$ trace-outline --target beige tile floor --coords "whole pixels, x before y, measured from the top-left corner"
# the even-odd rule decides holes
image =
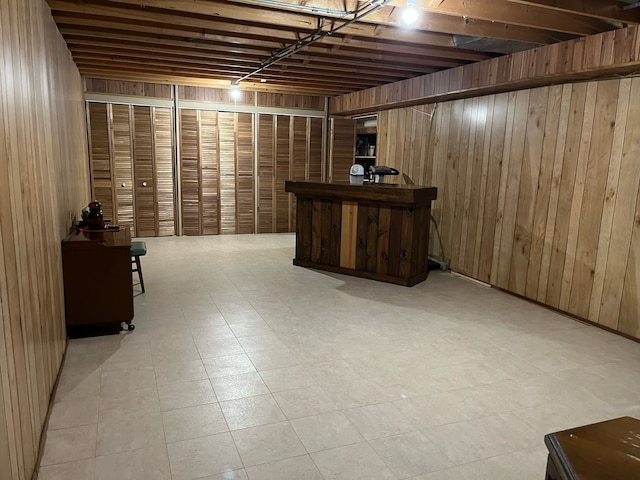
[[[433,272],[425,283],[409,288],[293,267],[294,236],[287,234],[146,239],[149,252],[142,261],[148,293],[135,297],[135,333],[70,341],[41,462],[40,480],[205,480],[343,480],[412,479],[417,480],[542,479],[546,458],[543,434],[623,415],[640,416],[640,345],[493,289],[441,272]]]

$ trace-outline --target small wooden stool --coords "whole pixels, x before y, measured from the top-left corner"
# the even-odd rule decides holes
[[[615,419],[545,435],[544,440],[549,452],[545,480],[623,480],[640,479],[640,420],[630,417],[623,417]]]
[[[143,277],[140,260],[140,257],[146,255],[147,251],[146,244],[144,241],[131,241],[131,246],[132,266],[133,264],[132,272],[138,272],[139,282],[141,287],[142,293],[145,293],[145,290]]]

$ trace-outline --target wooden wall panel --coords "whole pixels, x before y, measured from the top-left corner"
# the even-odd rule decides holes
[[[258,106],[267,107],[272,107],[296,109],[319,110],[324,110],[325,97],[286,94],[263,92],[256,92],[257,97],[256,100]]]
[[[276,146],[275,163],[275,185],[276,183],[274,208],[275,212],[274,232],[289,232],[293,229],[290,223],[290,198],[291,194],[285,192],[285,182],[290,179],[290,167],[292,144],[290,137],[291,135],[291,129],[292,117],[288,116],[280,115],[276,117],[276,126],[275,130],[276,136],[275,142]]]
[[[372,112],[419,104],[432,103],[550,85],[564,82],[581,81],[615,75],[636,74],[640,65],[640,26],[634,25],[626,28],[613,30],[592,36],[544,46],[467,65],[334,97],[329,100],[329,113],[333,115],[343,115]],[[609,52],[605,56],[600,52]]]
[[[275,221],[274,196],[275,196],[275,132],[274,128],[276,116],[265,114],[258,115],[258,170],[257,174],[258,178],[258,233],[272,233]]]
[[[112,111],[110,106],[106,104],[89,104],[89,119],[90,133],[89,138],[91,150],[90,155],[92,186],[93,199],[102,202],[103,214],[109,218],[113,219],[115,210],[114,191],[114,172],[117,176],[122,171],[120,168],[116,171],[113,164],[112,155],[112,146],[113,140],[111,134]],[[130,136],[128,125],[124,132],[117,128],[116,135],[117,154],[123,154],[123,150],[127,151],[128,159],[131,155],[130,148]],[[133,218],[131,214],[125,221],[129,220],[133,225]],[[127,140],[122,139],[120,133],[124,133]],[[128,120],[128,107],[126,107],[126,114]],[[117,110],[117,114],[123,113]],[[126,143],[126,147],[121,146]]]
[[[329,181],[349,181],[349,172],[350,166],[355,162],[355,137],[356,133],[355,128],[355,120],[350,119],[330,118],[330,144],[329,149],[330,155],[329,166]]]
[[[141,97],[148,97],[168,99],[172,99],[171,85],[167,84],[160,84],[144,82],[136,82],[115,80],[103,79],[88,77],[84,79],[85,83],[85,91],[89,93],[100,93],[116,95],[125,95]]]
[[[0,4],[0,148],[0,247],[0,358],[0,478],[8,480],[26,480],[32,478],[36,465],[40,440],[51,394],[59,369],[66,343],[60,245],[89,199],[87,141],[81,79],[63,40],[59,34],[45,1],[3,0]],[[107,123],[106,111],[94,113],[104,129]]]
[[[640,169],[636,168],[640,150],[640,77],[560,85],[447,102],[433,106],[413,107],[379,112],[378,131],[380,162],[401,169],[401,182],[438,186],[438,200],[434,202],[430,253],[447,261],[451,269],[640,339],[640,227]],[[429,107],[435,112],[433,118],[415,113]]]

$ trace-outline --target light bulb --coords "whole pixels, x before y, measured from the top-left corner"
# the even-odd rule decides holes
[[[237,100],[240,98],[241,94],[241,92],[238,84],[232,84],[231,87],[230,95],[232,99]]]
[[[407,25],[412,25],[418,20],[419,14],[418,10],[415,7],[414,1],[408,1],[406,6],[403,10],[402,15],[402,21]]]

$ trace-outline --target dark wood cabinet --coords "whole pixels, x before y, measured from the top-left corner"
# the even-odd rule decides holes
[[[64,280],[66,324],[69,334],[75,327],[105,325],[118,325],[122,322],[130,323],[134,315],[133,294],[131,268],[131,239],[128,227],[124,227],[117,231],[88,231],[78,230],[62,242],[63,276]]]

